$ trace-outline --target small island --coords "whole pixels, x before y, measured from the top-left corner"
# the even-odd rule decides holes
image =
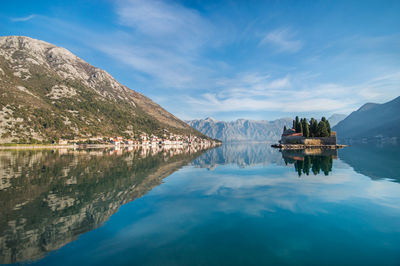
[[[304,149],[311,148],[332,149],[336,149],[345,147],[346,145],[337,144],[337,139],[336,132],[332,131],[329,121],[323,116],[320,121],[318,121],[312,117],[309,122],[306,118],[299,118],[297,115],[294,121],[293,119],[293,124],[292,128],[287,129],[286,125],[283,130],[279,144],[270,145],[275,148],[286,149]]]

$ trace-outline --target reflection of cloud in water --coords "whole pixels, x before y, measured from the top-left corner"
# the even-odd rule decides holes
[[[104,242],[100,251],[119,252],[113,248],[123,249],[144,243],[152,247],[161,246],[185,236],[190,231],[202,224],[212,223],[215,214],[252,216],[261,217],[267,212],[272,213],[284,211],[299,215],[304,214],[317,216],[321,214],[329,214],[334,206],[344,205],[365,210],[376,209],[378,213],[390,214],[397,218],[400,214],[400,184],[390,182],[386,180],[375,181],[355,172],[340,161],[334,163],[340,166],[327,176],[321,175],[311,175],[304,178],[299,178],[296,172],[280,165],[269,165],[265,167],[237,168],[231,165],[235,160],[215,157],[206,154],[196,160],[195,166],[205,162],[205,158],[217,158],[219,163],[225,162],[229,165],[215,167],[214,171],[192,168],[186,168],[169,177],[167,183],[152,191],[148,196],[155,202],[151,213],[134,221],[127,230],[115,237],[113,241]],[[257,159],[253,158],[252,162],[267,162],[268,158]],[[233,158],[229,152],[218,151],[222,154],[229,154],[228,158]],[[208,161],[210,165],[215,165],[213,161]],[[400,228],[393,230],[400,232]],[[176,190],[177,183],[180,188]],[[383,226],[380,230],[386,230]]]
[[[162,183],[162,179],[188,164],[193,159],[202,153],[196,147],[168,148],[154,147],[150,149],[138,148],[133,150],[123,149],[65,150],[40,150],[0,151],[0,209],[0,263],[9,263],[40,259],[49,252],[60,248],[68,243],[76,240],[79,235],[94,229],[100,226],[119,210],[120,206],[141,197],[150,190]]]

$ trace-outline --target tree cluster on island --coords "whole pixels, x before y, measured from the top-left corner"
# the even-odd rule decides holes
[[[324,117],[323,116],[319,122],[315,119],[311,118],[309,122],[306,118],[299,118],[297,115],[294,121],[293,119],[293,129],[297,133],[302,133],[304,137],[308,138],[309,137],[327,137],[331,136],[331,127],[329,121]],[[286,125],[284,128],[284,132],[287,130]]]

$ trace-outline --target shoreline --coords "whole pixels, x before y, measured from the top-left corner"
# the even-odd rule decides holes
[[[277,148],[284,150],[297,150],[314,148],[323,149],[339,149],[350,146],[348,145],[339,144],[331,145],[314,145],[296,144],[274,144],[270,147]]]
[[[19,149],[48,149],[61,148],[59,149],[68,148],[79,148],[79,145],[67,145],[49,144],[42,144],[44,145],[38,144],[16,144],[12,145],[5,144],[1,145],[0,146],[0,150],[5,150],[14,149],[18,150]]]
[[[0,146],[0,150],[17,150],[40,149],[81,149],[100,148],[98,149],[105,148],[118,148],[141,147],[148,147],[148,148],[161,146],[164,147],[169,147],[174,148],[190,146],[203,146],[200,144],[193,144],[171,145],[145,145],[147,144],[127,145],[102,144],[86,144],[76,145],[70,144],[66,145],[60,144],[42,144],[44,145],[38,144],[14,144],[12,145],[4,144]],[[219,146],[221,144],[216,144],[214,145],[210,145],[209,147]]]

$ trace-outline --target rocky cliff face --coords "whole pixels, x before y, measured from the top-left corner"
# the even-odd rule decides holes
[[[253,120],[240,119],[230,122],[218,121],[212,118],[187,121],[189,125],[198,130],[209,137],[219,139],[225,142],[252,141],[276,141],[280,139],[284,125],[292,127],[292,119],[288,118],[279,119],[272,121],[267,121],[263,120],[259,121]]]
[[[121,84],[105,71],[90,65],[67,50],[45,42],[26,37],[16,36],[0,37],[0,134],[2,142],[9,142],[14,139],[32,139],[45,140],[57,138],[70,138],[86,136],[122,135],[131,136],[135,133],[142,131],[156,133],[165,128],[176,133],[187,133],[201,135],[186,124],[140,93],[136,92]]]

